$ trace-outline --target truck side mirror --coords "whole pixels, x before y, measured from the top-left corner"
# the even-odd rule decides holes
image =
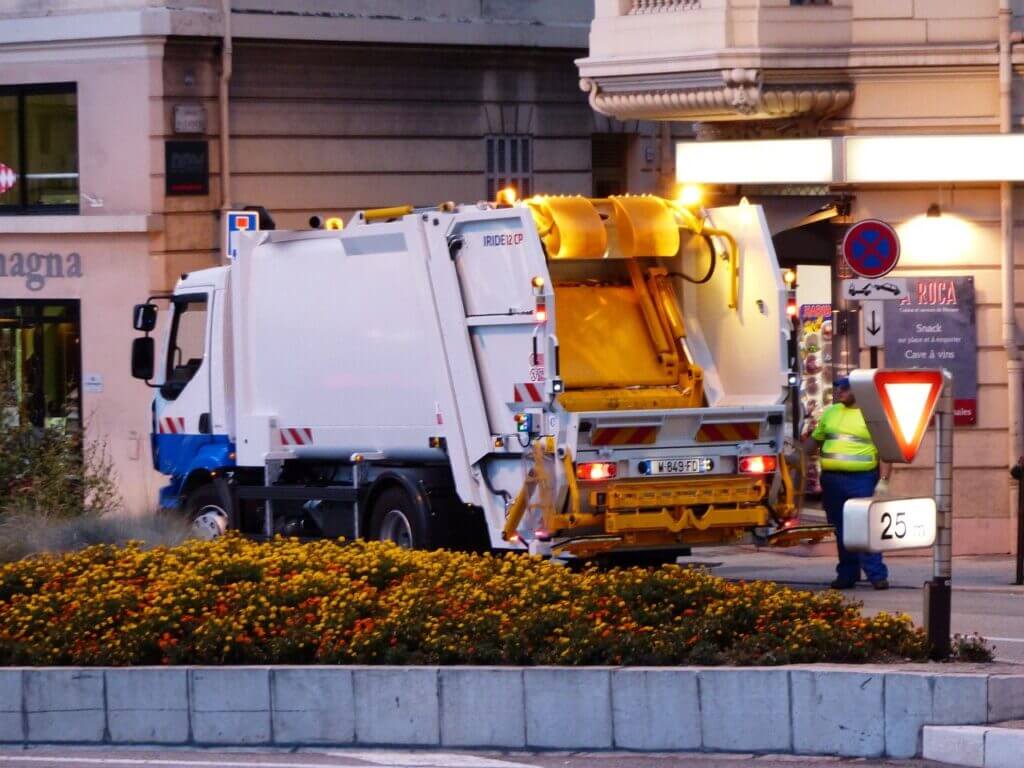
[[[147,381],[153,378],[155,365],[155,343],[152,337],[146,336],[133,339],[131,357],[132,377]]]
[[[135,305],[133,312],[133,326],[136,331],[148,333],[154,330],[156,325],[158,308],[156,304],[150,303]]]

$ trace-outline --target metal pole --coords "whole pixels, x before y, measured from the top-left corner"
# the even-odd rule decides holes
[[[799,348],[798,337],[800,329],[800,322],[799,317],[792,317],[791,322],[791,331],[788,348],[790,372],[795,376],[795,382],[790,388],[792,419],[792,432],[794,444],[799,446],[801,435],[801,422],[800,384],[802,369],[799,358]]]
[[[1016,572],[1015,585],[1024,585],[1024,483],[1021,478],[1024,474],[1024,457],[1020,457],[1015,465],[1011,470],[1011,476],[1017,483],[1017,536],[1016,559]]]
[[[935,498],[937,515],[936,541],[933,550],[933,579],[925,584],[925,599],[924,610],[928,637],[934,658],[947,658],[950,653],[952,550],[953,435],[954,417],[952,386],[952,377],[949,371],[943,370],[944,384],[936,412]]]

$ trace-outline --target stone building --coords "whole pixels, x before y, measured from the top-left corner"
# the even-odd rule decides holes
[[[875,217],[893,224],[901,237],[902,255],[895,277],[904,277],[924,293],[973,289],[975,305],[963,307],[964,332],[945,354],[954,354],[965,369],[960,379],[969,397],[955,434],[955,549],[961,553],[1009,551],[1015,538],[1016,489],[1007,470],[1022,455],[1021,290],[1022,284],[1021,199],[1013,183],[1024,179],[1016,167],[1020,144],[994,136],[1018,132],[1024,112],[1024,91],[1017,82],[1024,60],[1020,29],[1024,3],[1015,0],[597,0],[588,55],[578,61],[581,86],[596,112],[619,119],[663,121],[691,134],[680,146],[679,158],[706,158],[711,147],[725,147],[727,162],[695,179],[680,159],[679,180],[711,181],[705,191],[711,202],[747,199],[764,206],[782,262],[810,276],[825,270],[812,303],[827,302],[836,310],[834,364],[837,373],[870,360],[858,341],[857,304],[838,294],[838,278],[846,277],[836,252],[850,223]],[[933,449],[930,437],[914,465],[896,470],[893,492],[921,494],[931,490]],[[826,168],[818,179],[800,175],[809,157],[793,139],[837,139],[820,145],[845,169]],[[895,332],[886,337],[880,360],[894,366],[915,354]],[[866,167],[868,154],[875,160],[874,172]]]
[[[0,4],[0,363],[15,383],[21,411],[4,415],[56,426],[86,425],[87,437],[106,440],[132,510],[153,506],[161,479],[149,469],[150,392],[129,376],[130,307],[171,287],[180,273],[221,263],[222,211],[249,205],[265,206],[280,228],[307,228],[311,215],[349,215],[355,208],[487,199],[508,182],[522,191],[604,193],[653,187],[668,147],[658,127],[632,120],[621,122],[593,113],[578,86],[574,60],[585,55],[591,0],[272,0],[14,0]]]

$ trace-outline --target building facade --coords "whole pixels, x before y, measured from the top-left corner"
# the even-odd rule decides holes
[[[512,183],[522,193],[603,193],[655,188],[671,153],[670,137],[658,124],[596,115],[578,86],[574,60],[586,54],[586,35],[594,8],[589,0],[232,0],[16,0],[0,8],[0,362],[19,402],[3,416],[66,429],[85,428],[87,439],[105,442],[120,478],[129,510],[152,508],[161,480],[150,468],[150,391],[130,377],[131,305],[171,289],[181,273],[222,263],[223,210],[263,205],[279,228],[308,228],[311,216],[336,216],[367,207],[491,199],[496,189]]]
[[[771,140],[756,150],[770,154],[787,139],[1009,134],[1020,130],[1024,90],[1017,85],[1024,59],[1019,30],[1024,3],[1010,0],[597,0],[588,56],[579,61],[580,84],[596,112],[622,120],[656,120],[687,127],[690,142]],[[963,324],[956,337],[925,339],[932,325],[920,322],[900,338],[894,329],[879,353],[881,364],[902,365],[900,359],[918,354],[904,346],[919,341],[930,364],[929,342],[953,344],[973,398],[954,434],[954,548],[959,553],[1008,552],[1013,545],[1017,494],[1007,471],[1024,452],[1021,443],[1021,362],[1022,211],[1019,191],[1000,177],[972,178],[970,158],[937,154],[925,159],[938,169],[924,182],[882,176],[866,181],[828,179],[814,183],[718,184],[706,190],[712,200],[734,201],[744,196],[764,206],[782,260],[812,278],[815,266],[826,270],[815,304],[833,305],[837,344],[829,375],[870,362],[857,330],[858,305],[836,294],[839,278],[847,277],[837,254],[846,227],[859,220],[878,217],[896,226],[903,252],[896,273],[934,304],[973,301],[959,317]],[[927,494],[931,490],[934,448],[929,436],[915,464],[897,469],[891,489],[898,494]],[[885,323],[903,318],[889,313]]]

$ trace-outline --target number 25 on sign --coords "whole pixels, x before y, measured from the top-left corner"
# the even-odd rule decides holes
[[[848,500],[844,507],[843,544],[850,551],[877,552],[905,549],[927,548],[933,545],[936,537],[936,504],[933,498],[907,498],[877,499],[864,498]]]

